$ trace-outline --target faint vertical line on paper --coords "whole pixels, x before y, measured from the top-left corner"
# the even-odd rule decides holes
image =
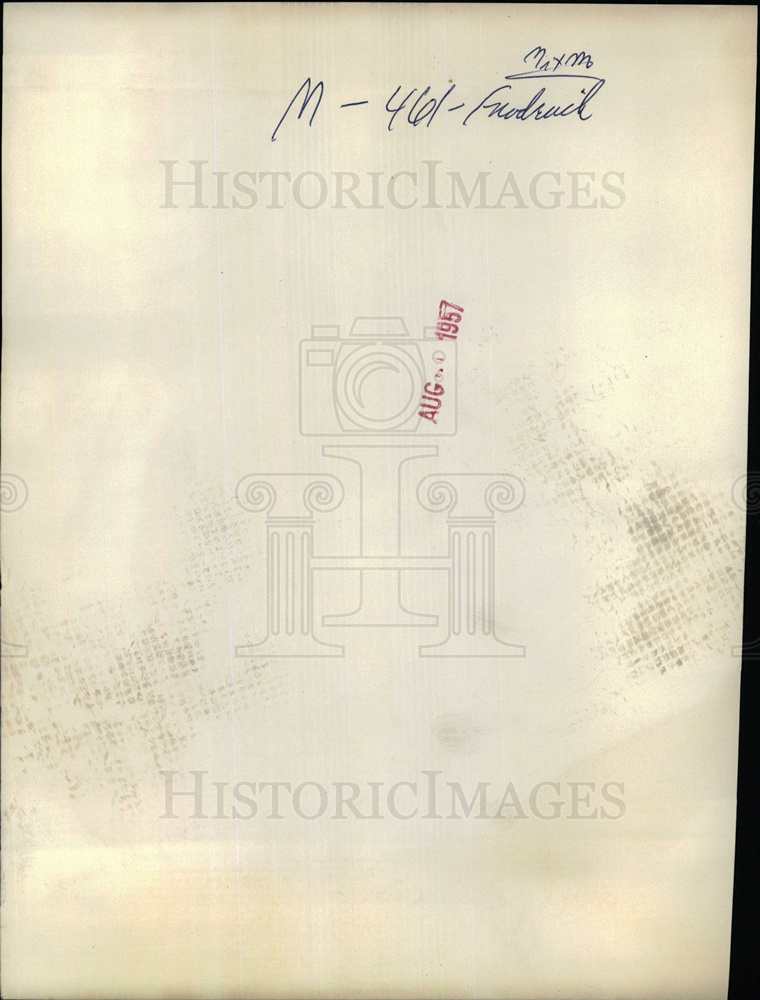
[[[475,913],[471,816],[467,816],[470,886],[473,999],[477,997],[476,948],[475,941]],[[469,741],[468,697],[467,655],[462,657],[463,693],[463,702],[465,726],[465,753],[468,802],[470,799],[470,764]],[[450,264],[451,284],[451,295],[455,294],[454,276],[453,209],[453,197],[452,195],[449,206]],[[449,80],[447,57],[446,4],[442,3],[443,25],[443,51],[445,79]],[[451,158],[449,121],[447,116],[446,121],[448,166],[450,179]],[[456,438],[457,468],[461,474],[461,452],[459,434]],[[459,393],[456,402],[460,405]]]
[[[104,611],[109,648],[113,644],[110,605],[110,597],[106,503],[106,489],[104,471],[105,464],[103,387],[102,338],[96,337],[98,408],[98,436],[100,451],[100,476],[102,555],[104,598]],[[98,239],[95,230],[92,237],[95,301],[95,315],[98,329],[101,321],[100,302]],[[91,94],[90,113],[90,167],[94,169],[93,153],[95,129],[92,101],[96,89],[93,85],[92,60],[88,59],[88,80]],[[118,889],[114,895],[114,913],[117,954],[119,963],[122,957],[120,926],[120,895]],[[113,849],[117,848],[115,789],[111,796],[111,834]],[[156,354],[155,287],[151,270],[151,283],[153,311],[154,372],[156,372],[155,360]],[[161,499],[160,470],[159,466],[158,482],[159,492],[159,532],[163,524]],[[161,535],[160,552],[163,584],[163,540]],[[154,233],[151,227],[151,260],[154,255],[153,241]],[[162,653],[166,664],[166,650]]]
[[[500,467],[497,463],[496,452],[496,408],[494,388],[493,341],[493,319],[491,303],[490,226],[488,210],[485,212],[486,262],[485,274],[486,279],[488,328],[490,393],[492,420],[492,468],[495,473]],[[493,594],[489,593],[488,599],[485,603],[487,618],[490,614],[491,628],[496,635],[496,566],[497,558],[495,530],[494,529],[493,566],[488,567],[489,588],[493,587]],[[499,662],[498,666],[501,733],[502,766],[506,774],[506,750],[504,736],[505,728],[503,671]],[[480,10],[478,20],[480,55],[479,64],[482,79],[484,61],[482,57],[483,49],[482,10]],[[481,139],[484,165],[487,161],[485,139],[483,135]],[[504,913],[505,924],[508,929],[508,907]],[[507,957],[507,968],[510,961]]]
[[[228,610],[231,689],[232,740],[233,744],[233,780],[237,783],[236,736],[235,717],[235,681],[231,586],[231,564],[229,544],[229,510],[225,388],[225,358],[223,324],[223,307],[221,273],[221,247],[219,209],[219,198],[217,194],[216,212],[217,234],[218,284],[220,349],[222,427],[224,454],[225,523],[226,535]],[[238,818],[235,814],[236,859],[237,863],[237,889],[239,944],[240,986],[242,998],[244,991],[242,935],[242,918],[240,876],[240,854]],[[218,157],[215,76],[213,15],[213,1],[209,5],[210,11],[210,26],[214,149],[215,175],[218,181]]]
[[[331,837],[333,888],[333,908],[336,986],[339,972],[339,949],[336,858],[335,847],[334,815],[330,821]],[[332,681],[329,658],[325,658],[326,680],[329,775],[331,789],[333,778],[331,699],[330,685]],[[314,284],[314,307],[319,310],[318,293],[319,284],[316,266],[317,258],[316,235],[316,219],[312,223],[313,270]],[[310,80],[312,67],[311,50],[311,21],[309,15],[309,4],[305,4],[306,23],[307,73]],[[309,135],[310,167],[314,168],[314,144],[313,131],[310,127]],[[323,473],[324,457],[320,447],[320,473]],[[324,552],[325,529],[323,520],[321,524],[323,549]],[[321,411],[320,409],[319,424],[321,431]]]
[[[48,373],[51,470],[51,493],[53,550],[54,602],[56,629],[56,654],[60,671],[60,640],[58,595],[55,499],[55,480],[52,381],[48,276],[47,230],[44,153],[44,132],[43,119],[40,6],[38,2],[37,9],[38,57],[39,77],[40,121],[41,182],[42,190],[43,248]],[[62,836],[64,867],[66,872],[66,810],[63,783],[61,789]],[[64,910],[64,924],[67,941],[69,936],[68,917],[68,889],[64,888],[65,903]],[[61,678],[58,674],[59,712],[59,732],[63,734],[62,721],[62,709]]]

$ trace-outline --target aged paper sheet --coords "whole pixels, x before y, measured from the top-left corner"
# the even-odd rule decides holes
[[[756,20],[755,7],[381,4],[10,4],[4,7],[2,509],[2,987],[3,997],[437,997],[713,1000],[725,994],[730,932],[744,540],[750,235]]]

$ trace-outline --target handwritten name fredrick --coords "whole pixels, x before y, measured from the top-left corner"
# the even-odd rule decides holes
[[[452,84],[440,97],[434,96],[429,85],[421,90],[415,86],[404,94],[400,84],[386,102],[383,110],[389,115],[387,130],[392,131],[397,117],[414,127],[424,125],[429,128],[440,112],[442,117],[464,109],[461,125],[466,127],[473,115],[521,122],[574,117],[586,123],[592,116],[589,105],[602,89],[606,80],[589,72],[594,64],[590,55],[582,51],[549,55],[544,47],[536,46],[523,59],[529,70],[505,76],[505,82],[496,87],[473,106],[464,101],[453,103],[456,84]],[[308,76],[295,93],[272,133],[271,141],[276,141],[278,132],[292,111],[297,114],[297,120],[306,119],[311,128],[325,94],[324,81],[313,83]],[[368,99],[341,103],[339,110],[370,105]]]

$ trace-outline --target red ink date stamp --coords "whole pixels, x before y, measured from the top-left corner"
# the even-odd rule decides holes
[[[423,392],[418,415],[436,424],[438,414],[442,404],[442,397],[445,391],[442,383],[445,370],[441,367],[436,370],[433,380],[426,383],[423,388]],[[439,315],[435,330],[436,337],[440,340],[456,340],[462,315],[464,310],[461,306],[442,300],[439,306]],[[442,350],[433,355],[433,360],[438,364],[443,365],[446,355]]]
[[[439,316],[435,331],[438,339],[456,339],[463,311],[463,307],[442,300],[439,307]]]

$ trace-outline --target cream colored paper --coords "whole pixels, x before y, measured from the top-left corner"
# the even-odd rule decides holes
[[[2,993],[4,997],[312,997],[711,998],[725,995],[729,950],[743,557],[745,437],[756,15],[754,7],[376,4],[75,4],[5,5],[3,150],[2,675]],[[458,305],[455,336],[435,337],[441,300]]]

